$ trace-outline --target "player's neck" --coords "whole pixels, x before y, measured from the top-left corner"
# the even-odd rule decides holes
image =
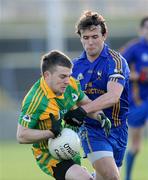
[[[87,55],[87,59],[91,62],[94,62],[99,56],[100,55],[92,56]]]
[[[87,59],[91,62],[93,62],[100,56],[101,52],[100,50],[99,52],[94,55],[88,55],[87,53]]]

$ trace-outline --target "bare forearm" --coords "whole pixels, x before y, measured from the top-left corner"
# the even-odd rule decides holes
[[[117,97],[113,96],[113,94],[109,92],[99,97],[95,100],[88,104],[82,106],[83,109],[88,113],[90,113],[103,110],[104,109],[112,106],[116,103],[117,103],[119,99]]]
[[[121,95],[123,90],[123,86],[120,84],[116,82],[109,81],[107,85],[107,92],[88,104],[82,106],[83,109],[88,113],[90,113],[102,110],[108,108],[112,106],[119,101]]]
[[[29,144],[35,143],[41,141],[41,140],[45,140],[49,138],[54,138],[54,134],[49,130],[42,130],[30,129],[26,128],[28,129],[23,128],[25,129],[21,128],[24,130],[19,131],[18,129],[17,135],[17,139],[20,143]]]

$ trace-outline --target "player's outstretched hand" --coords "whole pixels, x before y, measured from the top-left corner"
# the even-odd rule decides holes
[[[59,135],[62,129],[62,119],[56,120],[53,114],[51,112],[49,115],[51,120],[52,126],[51,130],[55,136],[56,137]]]
[[[98,115],[98,119],[101,124],[101,126],[104,130],[107,137],[109,136],[111,127],[111,121],[104,115],[106,114],[100,113]]]

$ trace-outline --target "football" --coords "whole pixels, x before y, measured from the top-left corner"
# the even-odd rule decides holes
[[[61,134],[56,138],[55,139],[49,138],[48,143],[48,148],[51,155],[57,159],[62,159],[66,160],[71,159],[77,154],[79,153],[81,147],[80,140],[77,134],[77,133],[72,130],[68,128],[64,128],[61,132]]]

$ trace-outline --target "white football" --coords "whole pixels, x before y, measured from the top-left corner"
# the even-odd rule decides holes
[[[55,139],[49,138],[48,143],[48,148],[51,155],[57,159],[64,159],[66,160],[71,159],[77,154],[80,152],[80,146],[81,148],[80,141],[80,140],[77,134],[77,133],[72,130],[68,128],[64,128],[61,132],[61,135],[60,135],[56,138]]]

